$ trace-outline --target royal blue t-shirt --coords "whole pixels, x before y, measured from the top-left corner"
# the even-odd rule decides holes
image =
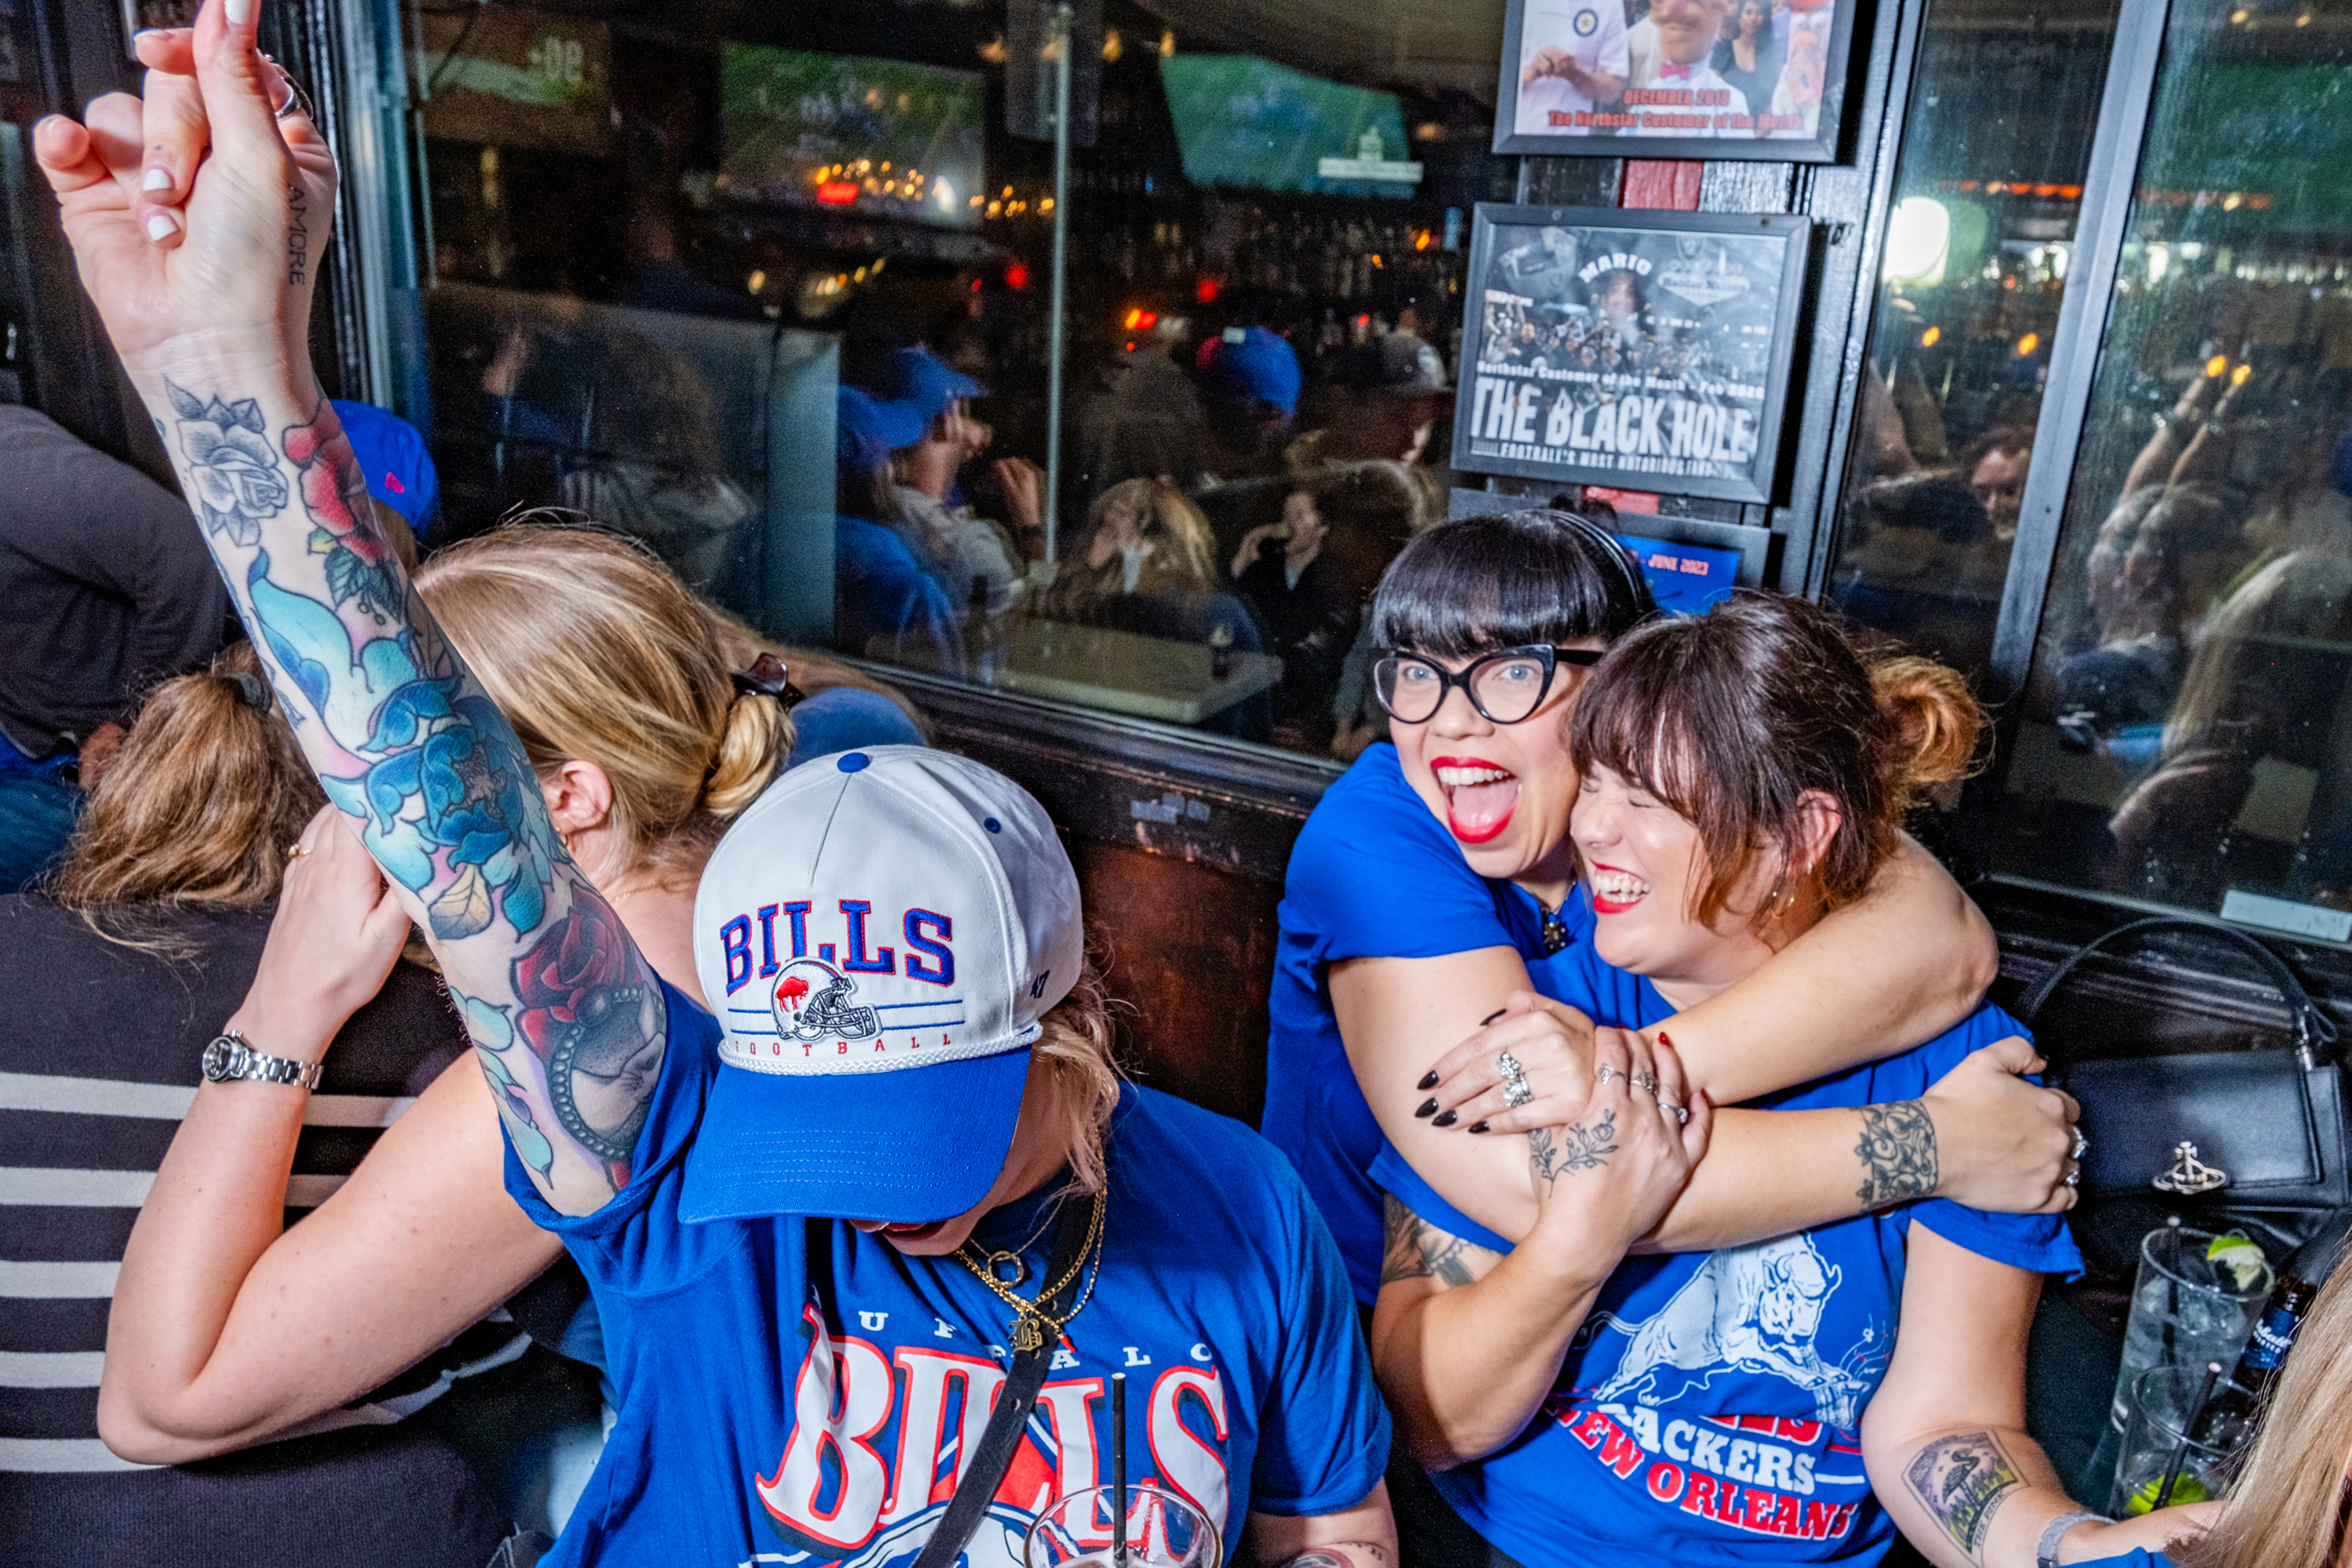
[[[1008,1308],[953,1259],[912,1259],[843,1222],[779,1218],[685,1224],[677,1217],[684,1168],[718,1060],[716,1024],[667,985],[670,1045],[627,1188],[592,1216],[562,1216],[544,1204],[509,1148],[506,1184],[536,1223],[563,1237],[598,1300],[620,1418],[550,1563],[698,1568],[905,1564],[928,1542],[1005,1377]],[[1199,1504],[1222,1529],[1229,1560],[1250,1510],[1293,1517],[1339,1511],[1360,1501],[1382,1477],[1390,1438],[1336,1249],[1299,1184],[1276,1153],[1244,1126],[1147,1089],[1129,1089],[1114,1116],[1100,1280],[1069,1324],[1024,1439],[963,1560],[972,1568],[1022,1568],[1022,1538],[1042,1504],[1110,1478],[1109,1376],[1128,1374],[1129,1484],[1159,1484]],[[1014,1249],[1040,1230],[1051,1193],[992,1211],[975,1236],[983,1247]],[[1028,1249],[1033,1294],[1050,1238]]]
[[[1373,744],[1322,797],[1300,832],[1288,864],[1271,994],[1267,1086],[1260,1131],[1290,1158],[1339,1244],[1359,1301],[1369,1309],[1378,1293],[1381,1245],[1381,1197],[1369,1173],[1382,1135],[1354,1077],[1338,1028],[1328,982],[1329,964],[1366,957],[1429,958],[1500,946],[1518,952],[1537,990],[1549,995],[1539,907],[1533,897],[1508,881],[1489,881],[1472,869],[1449,830],[1404,781],[1393,744]],[[1573,952],[1588,941],[1591,916],[1582,899],[1563,910]],[[1456,1041],[1432,1041],[1431,1060]]]
[[[2119,1556],[2078,1564],[2075,1568],[2173,1568],[2172,1560],[2160,1552],[2152,1552],[2141,1548]]]
[[[2033,1272],[2076,1274],[2082,1260],[2060,1216],[1988,1214],[1931,1198],[1747,1247],[1706,1253],[1627,1257],[1612,1275],[1570,1350],[1552,1395],[1521,1436],[1483,1460],[1433,1476],[1439,1489],[1481,1535],[1522,1563],[1575,1558],[1701,1564],[1875,1561],[1892,1542],[1895,1528],[1872,1497],[1858,1439],[1862,1410],[1883,1379],[1895,1339],[1909,1226],[1916,1221],[1977,1255]],[[2026,1029],[1989,1003],[1947,1033],[1903,1054],[1750,1102],[1772,1110],[1841,1108],[1914,1100],[1971,1052]],[[1646,980],[1602,963],[1584,943],[1572,965],[1553,965],[1559,998],[1604,1024],[1645,1028],[1675,1012]],[[1385,1142],[1373,1176],[1423,1219],[1485,1247],[1508,1253],[1512,1244],[1452,1208]]]

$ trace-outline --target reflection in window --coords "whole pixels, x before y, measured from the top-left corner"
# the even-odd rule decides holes
[[[2115,299],[2039,638],[2026,714],[2009,775],[2002,859],[2017,872],[2345,938],[2352,921],[2267,901],[2352,908],[2352,374],[2351,130],[2335,104],[2352,53],[2352,7],[2340,3],[2288,7],[2186,0],[2173,7]]]
[[[1885,243],[1882,282],[1845,490],[1829,597],[1850,616],[1966,669],[1980,668],[1989,655],[2022,496],[2106,61],[2098,42],[2113,35],[2112,0],[2052,0],[2026,6],[1990,0],[1937,0],[1927,16],[1906,125],[1895,205]]]
[[[1501,0],[1442,8],[1367,0],[1370,11],[1413,16],[1410,56],[1368,41],[1400,35],[1351,7],[1108,2],[1085,35],[1067,214],[1054,213],[1052,145],[1007,130],[1035,97],[1036,6],[942,0],[724,8],[641,0],[542,10],[495,1],[414,16],[410,43],[422,106],[433,437],[454,532],[480,529],[516,507],[557,505],[640,539],[706,596],[775,636],[973,682],[1332,755],[1360,746],[1382,721],[1364,691],[1361,607],[1387,559],[1444,510],[1446,440],[1470,207],[1511,196],[1515,163],[1488,153]],[[1070,220],[1060,504],[1047,516],[1045,371],[1054,217]]]

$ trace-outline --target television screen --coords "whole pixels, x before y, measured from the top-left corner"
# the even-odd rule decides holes
[[[738,198],[909,219],[956,227],[975,226],[982,215],[984,82],[980,74],[898,61],[729,43],[721,57],[722,188]]]
[[[1323,80],[1253,56],[1179,54],[1161,58],[1160,65],[1186,177],[1198,186],[1222,185],[1336,195],[1411,196],[1421,179],[1421,164],[1408,160],[1402,106],[1396,95]]]

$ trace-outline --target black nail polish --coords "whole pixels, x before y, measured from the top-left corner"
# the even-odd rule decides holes
[[[1418,1118],[1429,1118],[1436,1112],[1438,1102],[1432,1097],[1415,1110],[1414,1115]]]
[[[1487,1026],[1505,1015],[1508,1008],[1498,1008],[1481,1020],[1481,1027]]]
[[[1456,1111],[1449,1110],[1433,1118],[1431,1123],[1433,1127],[1450,1127],[1454,1124],[1457,1119]]]
[[[1489,1131],[1489,1123],[1484,1120],[1465,1129],[1467,1132],[1474,1134],[1481,1134]]]
[[[1433,1069],[1427,1073],[1416,1083],[1416,1089],[1424,1091],[1433,1089],[1439,1081],[1439,1075]]]

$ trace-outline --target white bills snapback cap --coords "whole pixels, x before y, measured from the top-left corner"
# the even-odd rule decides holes
[[[679,1215],[687,1221],[782,1215],[921,1224],[959,1215],[983,1198],[1004,1167],[1041,1017],[1067,994],[1084,965],[1082,905],[1074,870],[1042,805],[1003,775],[956,754],[917,746],[887,746],[814,759],[789,771],[729,828],[699,881],[694,917],[694,955],[704,994],[721,1025],[717,1073],[685,1171]]]

